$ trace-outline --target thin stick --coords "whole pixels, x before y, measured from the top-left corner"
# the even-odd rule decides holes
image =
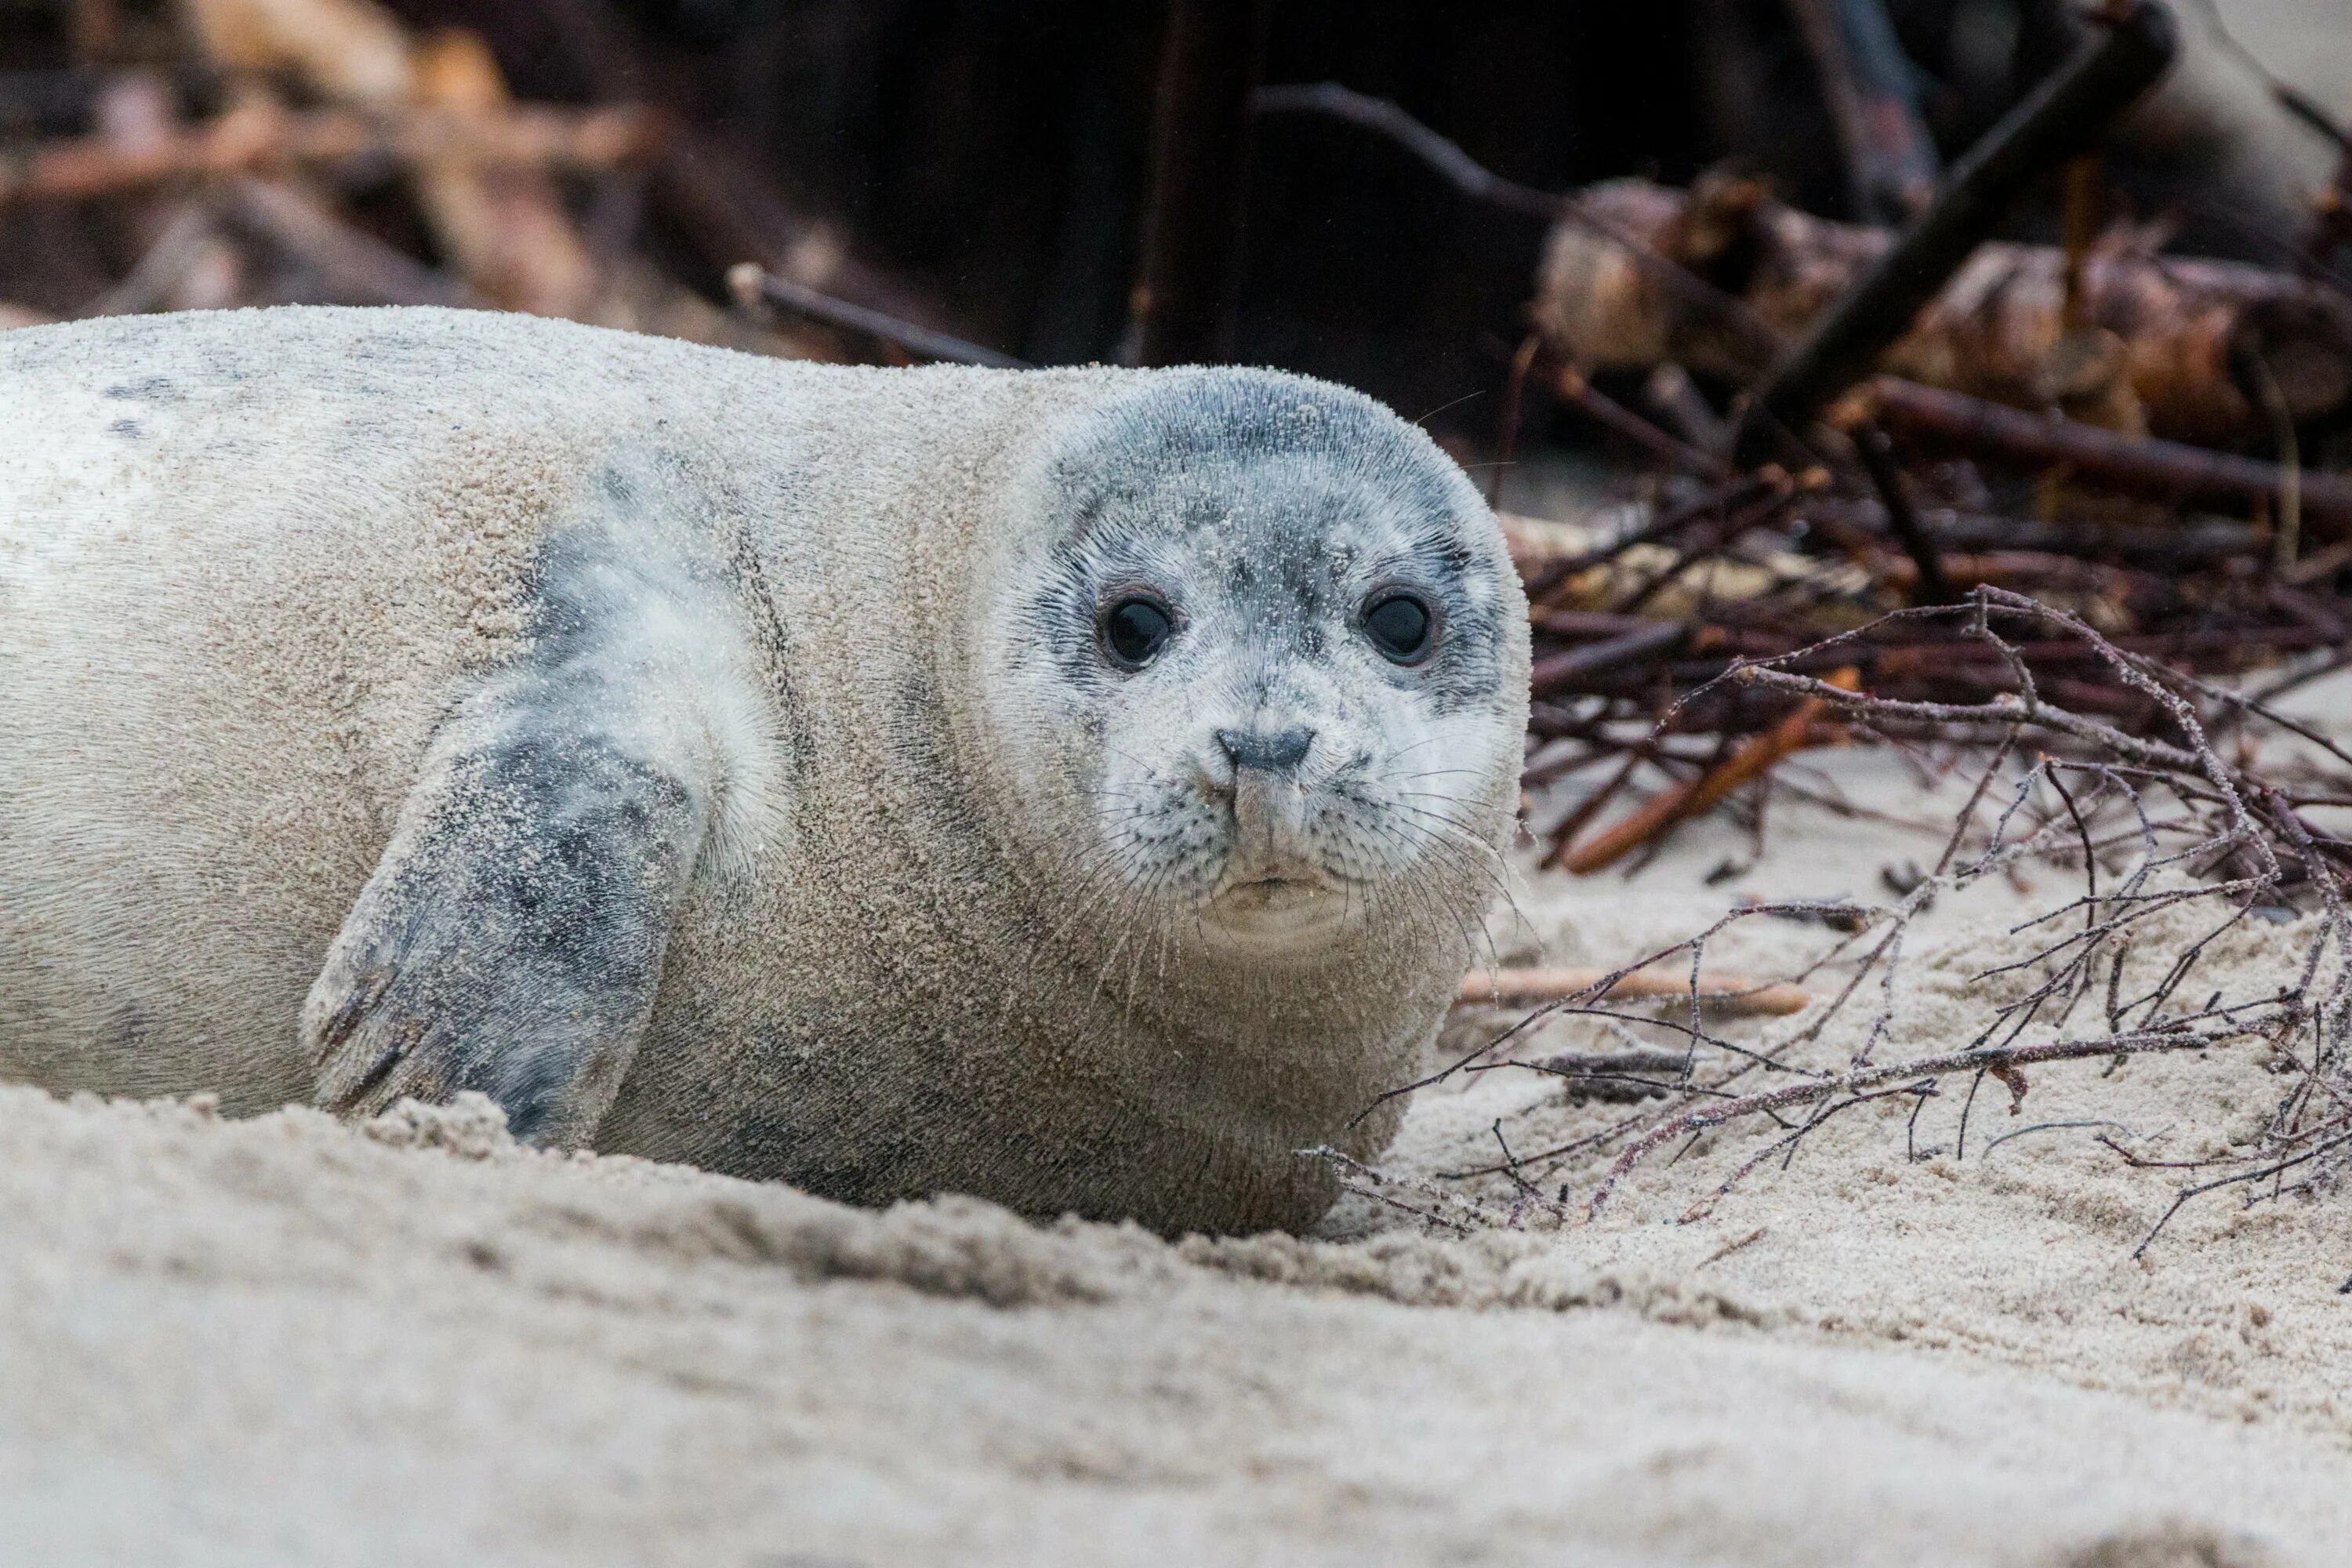
[[[726,279],[733,297],[748,310],[772,305],[883,342],[921,359],[996,368],[1028,368],[1026,361],[887,315],[880,311],[835,298],[766,271],[755,262],[741,262],[730,268]]]
[[[1932,198],[1938,172],[1934,144],[1920,117],[1916,69],[1903,53],[1881,0],[1786,0],[1812,60],[1844,158],[1854,218],[1864,223],[1891,224],[1912,217]]]
[[[1492,470],[1486,495],[1490,510],[1498,505],[1506,474],[1516,458],[1521,428],[1528,377],[1543,346],[1539,334],[1528,333],[1514,353],[1505,384],[1498,417]]]
[[[2221,1030],[2163,1029],[2032,1045],[1964,1050],[1852,1072],[1829,1079],[1810,1079],[1733,1100],[1696,1106],[1646,1129],[1617,1157],[1587,1205],[1587,1218],[1598,1214],[1622,1180],[1645,1155],[1665,1143],[1729,1121],[1862,1092],[1885,1085],[1928,1079],[1958,1071],[1984,1072],[1998,1068],[2011,1069],[2038,1063],[2210,1048],[2254,1034],[2253,1028],[2235,1026]]]
[[[1924,528],[1885,433],[1865,422],[1852,433],[1855,449],[1884,506],[1886,523],[1914,563],[1917,574],[1910,601],[1916,605],[1945,605],[1957,602],[1936,544]]]
[[[1576,837],[1622,788],[1643,761],[1651,760],[1640,747],[1628,751],[1620,768],[1571,812],[1554,831],[1551,847],[1543,863],[1546,869],[1558,868],[1571,847]]]
[[[1748,740],[1723,763],[1694,782],[1664,792],[1562,858],[1562,866],[1573,874],[1587,875],[1603,868],[1685,818],[1707,810],[1740,786],[1761,775],[1807,742],[1813,722],[1825,712],[1826,703],[1819,696],[1809,696],[1770,731]],[[1859,689],[1860,669],[1848,665],[1817,684],[1849,694]]]
[[[1638,625],[1635,628],[1601,641],[1546,655],[1535,661],[1530,670],[1529,688],[1531,697],[1540,698],[1612,669],[1679,652],[1689,639],[1691,628],[1680,621],[1655,621]]]
[[[1139,362],[1148,365],[1217,363],[1232,358],[1233,318],[1253,121],[1253,97],[1265,57],[1270,0],[1174,0],[1167,8],[1151,135],[1150,174],[1139,279],[1132,299]]]
[[[1462,984],[1456,1005],[1523,1005],[1572,999],[1597,1001],[1604,997],[1622,1001],[1648,999],[1689,1000],[1694,989],[1689,973],[1645,969],[1611,978],[1612,972],[1596,969],[1558,968],[1505,968],[1471,973]],[[1799,986],[1717,973],[1701,973],[1695,993],[1714,1013],[1789,1016],[1801,1011],[1813,1001],[1812,994]]]
[[[1702,451],[1657,426],[1591,387],[1588,380],[1572,366],[1561,366],[1554,383],[1561,398],[1609,429],[1635,443],[1669,466],[1705,479],[1720,480],[1731,476],[1731,468],[1722,458]]]
[[[1466,196],[1512,211],[1552,218],[1594,233],[1627,252],[1636,266],[1696,310],[1728,331],[1741,356],[1759,369],[1780,350],[1780,337],[1745,303],[1720,289],[1585,201],[1545,191],[1496,175],[1475,162],[1455,143],[1415,120],[1395,104],[1330,82],[1262,87],[1252,100],[1259,115],[1306,112],[1334,118],[1373,132],[1395,142]]]

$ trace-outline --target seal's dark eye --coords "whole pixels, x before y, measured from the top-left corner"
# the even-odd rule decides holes
[[[1430,652],[1435,621],[1426,603],[1410,593],[1390,592],[1376,597],[1363,612],[1362,624],[1367,636],[1384,657],[1400,664],[1417,663]]]
[[[1103,644],[1114,660],[1126,668],[1139,668],[1158,655],[1172,631],[1172,621],[1166,605],[1153,598],[1131,595],[1114,604],[1102,620],[1101,634]]]

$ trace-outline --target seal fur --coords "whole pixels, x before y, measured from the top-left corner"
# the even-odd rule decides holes
[[[1497,532],[1473,489],[1422,434],[1354,393],[1270,372],[894,371],[792,364],[526,318],[429,310],[289,310],[81,323],[0,335],[0,1073],[124,1095],[215,1091],[233,1110],[311,1099],[348,1111],[480,1088],[536,1141],[675,1159],[869,1203],[952,1188],[1032,1211],[1133,1216],[1164,1230],[1307,1224],[1332,1195],[1305,1144],[1376,1152],[1395,1113],[1358,1114],[1413,1068],[1460,977],[1510,821],[1525,716],[1526,612]],[[1443,624],[1434,655],[1413,668],[1386,661],[1353,630],[1365,595],[1389,580],[1415,584]],[[1154,668],[1126,671],[1102,657],[1101,606],[1131,583],[1171,596],[1179,626]],[[1314,737],[1279,768],[1249,748],[1301,732]]]

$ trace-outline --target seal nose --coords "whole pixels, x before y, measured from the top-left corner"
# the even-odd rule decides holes
[[[1307,805],[1298,770],[1308,752],[1315,731],[1296,726],[1277,731],[1217,730],[1213,737],[1234,764],[1231,786],[1234,829],[1232,874],[1248,881],[1287,873],[1298,861]]]
[[[1214,738],[1230,757],[1236,771],[1251,770],[1272,773],[1286,773],[1295,770],[1307,754],[1315,732],[1307,727],[1295,727],[1272,732],[1216,730]]]

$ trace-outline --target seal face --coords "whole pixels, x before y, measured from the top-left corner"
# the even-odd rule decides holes
[[[219,1094],[233,1110],[307,1098],[347,1114],[479,1089],[530,1140],[684,1161],[866,1203],[959,1189],[1033,1212],[1134,1217],[1171,1231],[1307,1224],[1334,1192],[1308,1145],[1375,1152],[1399,1111],[1365,1108],[1412,1073],[1458,984],[1512,819],[1526,716],[1526,608],[1497,531],[1473,488],[1421,432],[1355,393],[1266,371],[881,372],[781,363],[546,321],[452,311],[295,310],[92,323],[0,334],[0,416],[21,438],[0,453],[0,1071],[64,1089]],[[137,437],[121,431],[123,387],[142,388]]]
[[[1523,607],[1484,505],[1455,468],[1402,422],[1363,399],[1289,378],[1245,373],[1171,373],[1093,413],[1064,437],[1032,484],[1046,547],[990,612],[1003,628],[982,697],[1020,773],[1066,794],[1056,820],[1083,826],[1035,849],[1060,858],[1093,910],[1158,943],[1181,933],[1260,963],[1328,957],[1337,927],[1435,924],[1458,937],[1491,899],[1496,779],[1514,776],[1524,721]]]

